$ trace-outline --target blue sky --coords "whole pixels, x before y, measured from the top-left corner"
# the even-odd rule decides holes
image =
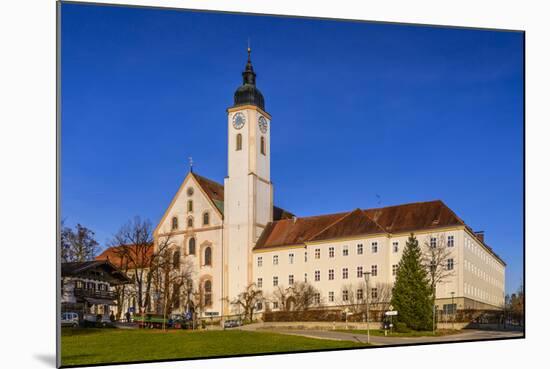
[[[272,174],[276,204],[302,216],[437,199],[441,199],[475,230],[485,230],[487,243],[507,262],[507,292],[515,290],[523,280],[523,35],[519,33],[337,21],[68,4],[62,4],[62,93],[61,194],[62,216],[70,226],[79,222],[93,229],[102,246],[126,220],[138,215],[157,223],[188,171],[187,157],[193,156],[197,173],[221,182],[226,174],[226,108],[232,104],[233,93],[240,84],[246,57],[247,38],[251,39],[253,64],[258,75],[257,83],[266,100],[266,109],[272,116]]]

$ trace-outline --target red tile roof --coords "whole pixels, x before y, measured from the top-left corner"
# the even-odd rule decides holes
[[[152,243],[147,246],[142,246],[130,245],[109,247],[94,259],[97,260],[107,260],[121,270],[131,269],[135,268],[135,262],[137,262],[137,268],[149,267],[154,251],[154,246]]]

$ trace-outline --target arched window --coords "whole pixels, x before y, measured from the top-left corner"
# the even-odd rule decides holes
[[[175,251],[173,255],[173,268],[175,269],[179,269],[180,267],[180,251]]]
[[[242,150],[242,136],[240,133],[236,135],[236,151],[238,151]]]
[[[177,217],[173,217],[172,220],[172,230],[177,230],[178,228],[178,219]]]
[[[206,247],[204,251],[204,265],[209,266],[212,264],[212,254],[211,247]]]
[[[193,218],[191,217],[190,216],[187,220],[187,226],[189,227],[193,227]]]
[[[203,215],[203,225],[209,225],[209,213],[207,212],[206,211]]]
[[[266,154],[265,143],[265,139],[262,135],[260,145],[261,154],[265,155]]]
[[[210,306],[212,303],[212,283],[210,280],[206,280],[204,284],[204,305],[206,306]]]
[[[196,243],[195,238],[193,237],[189,239],[188,247],[188,251],[189,255],[195,255]]]

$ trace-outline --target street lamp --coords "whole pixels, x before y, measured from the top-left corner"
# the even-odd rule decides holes
[[[366,299],[367,309],[366,313],[367,327],[367,343],[370,344],[370,335],[369,312],[370,308],[369,291],[369,277],[371,273],[372,272],[364,272],[363,274],[365,278],[366,286]]]
[[[451,310],[453,314],[452,323],[452,328],[454,331],[454,324],[456,311],[454,303],[454,299],[455,291],[451,292],[452,299]]]

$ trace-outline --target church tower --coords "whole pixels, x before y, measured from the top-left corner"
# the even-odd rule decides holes
[[[270,133],[271,117],[265,110],[264,97],[256,86],[256,76],[251,62],[250,49],[248,47],[248,61],[242,74],[243,80],[242,85],[234,92],[234,105],[227,109],[228,149],[228,175],[224,181],[224,257],[223,273],[224,287],[224,315],[235,313],[232,306],[226,301],[234,300],[252,281],[252,270],[253,266],[252,249],[267,223],[273,220],[273,190],[270,178]]]

